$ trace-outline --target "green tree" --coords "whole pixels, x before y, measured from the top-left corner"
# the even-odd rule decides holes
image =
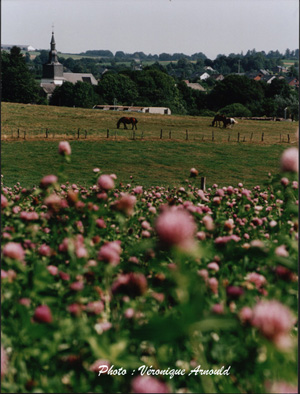
[[[283,79],[279,79],[277,78],[272,80],[271,84],[268,85],[266,91],[266,97],[270,98],[274,98],[277,95],[281,96],[284,98],[289,98],[291,91],[291,89],[287,82]]]
[[[146,69],[148,70],[142,72],[136,73],[136,82],[138,87],[139,97],[139,105],[152,106],[158,106],[169,107],[173,112],[180,113],[184,113],[185,111],[183,102],[180,96],[179,91],[175,84],[175,80],[170,76],[155,67]]]
[[[126,75],[120,74],[114,74],[109,72],[104,74],[103,78],[99,82],[96,91],[100,97],[101,101],[107,104],[111,104],[114,102],[115,98],[119,104],[130,105],[133,103],[135,103],[138,97],[138,92],[136,84]]]
[[[196,102],[195,97],[193,93],[193,90],[187,86],[187,85],[184,81],[180,81],[177,86],[179,90],[180,94],[180,96],[184,102],[184,106],[188,114],[193,114],[198,111],[197,110]]]
[[[70,82],[67,81],[60,86],[57,86],[54,91],[51,97],[50,101],[50,105],[63,106],[72,107],[74,104],[74,85]]]
[[[62,85],[57,87],[54,91],[50,100],[51,105],[63,106],[72,107],[72,106],[86,108],[91,108],[99,102],[99,98],[95,91],[93,86],[88,83],[78,81],[75,85],[70,82],[66,82]]]
[[[298,70],[295,65],[296,63],[290,67],[288,73],[288,74],[290,77],[294,77],[299,78],[299,74]]]
[[[250,110],[243,105],[239,103],[234,103],[229,105],[219,110],[219,112],[226,116],[231,117],[251,117],[252,115]]]
[[[250,79],[245,76],[233,75],[229,75],[222,81],[217,84],[212,90],[209,95],[209,105],[211,109],[217,110],[221,108],[230,104],[237,103],[243,104],[245,106],[255,101],[261,101],[264,97],[264,91],[261,85],[255,81]]]
[[[76,107],[91,108],[95,105],[98,104],[99,98],[94,89],[93,86],[88,83],[78,81],[74,86],[73,90],[74,94],[74,99],[73,103]]]
[[[30,72],[24,56],[22,55],[19,47],[14,46],[11,50],[10,53],[2,52],[2,65],[1,69],[2,91],[2,100],[4,101],[20,103],[38,103],[40,99],[39,92],[40,89],[38,84]]]

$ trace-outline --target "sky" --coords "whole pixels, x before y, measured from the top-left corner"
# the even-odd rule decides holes
[[[37,49],[49,49],[52,29],[54,29],[56,48],[61,53],[78,53],[96,49],[133,53],[140,50],[146,54],[179,53],[190,55],[201,52],[211,59],[215,59],[218,54],[245,53],[249,50],[263,51],[278,50],[283,54],[287,48],[293,50],[299,48],[299,0],[1,0],[1,43],[13,45],[31,45]]]

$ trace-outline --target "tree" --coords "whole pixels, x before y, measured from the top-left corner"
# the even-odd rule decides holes
[[[99,98],[95,91],[93,86],[88,83],[78,81],[75,85],[68,81],[57,87],[54,91],[50,100],[51,105],[74,107],[91,108],[99,102]]]
[[[125,53],[122,51],[117,51],[115,54],[115,58],[121,59],[125,59],[126,57]]]
[[[13,46],[10,53],[2,52],[2,66],[1,70],[2,90],[2,100],[4,101],[20,103],[36,103],[40,101],[39,91],[39,87],[29,69],[19,47]]]
[[[56,87],[50,99],[50,105],[63,106],[72,107],[74,104],[74,86],[72,83],[67,81],[68,82],[64,82],[61,86]]]
[[[218,109],[233,103],[238,103],[242,104],[246,106],[252,102],[261,101],[264,97],[264,92],[262,86],[255,81],[248,78],[244,76],[234,75],[229,75],[222,81],[217,84],[212,90],[209,95],[209,105],[211,109],[218,110]]]
[[[219,112],[226,116],[231,117],[251,117],[252,115],[250,110],[243,105],[239,103],[233,103],[219,110]]]
[[[63,63],[64,67],[65,67],[72,72],[73,72],[74,69],[76,64],[75,60],[73,58],[69,57],[69,58],[63,60]]]
[[[103,102],[107,104],[112,104],[116,98],[118,103],[128,105],[135,103],[138,96],[138,91],[136,85],[128,76],[120,74],[114,74],[109,72],[104,74],[103,78],[99,82],[96,91],[100,97]]]
[[[299,78],[299,73],[296,67],[296,63],[295,61],[294,65],[290,66],[289,71],[288,69],[288,74],[290,77],[294,77]]]
[[[36,58],[32,61],[36,64],[42,64],[40,65],[47,63],[49,58],[49,52],[45,50],[41,50],[39,55],[35,57]]]
[[[93,86],[88,83],[87,83],[79,81],[74,85],[73,89],[74,95],[73,101],[73,105],[77,107],[87,108],[91,108],[95,105],[98,104],[99,98],[99,97],[96,93]]]
[[[184,106],[188,114],[192,114],[196,112],[197,111],[196,102],[195,98],[193,94],[193,90],[187,86],[187,85],[184,81],[180,81],[177,86],[180,93],[180,97],[181,97],[184,103]]]
[[[290,96],[291,90],[290,86],[287,83],[284,79],[280,79],[276,78],[272,80],[271,84],[269,84],[266,90],[266,97],[270,98],[273,97],[273,98],[277,95],[287,98]]]

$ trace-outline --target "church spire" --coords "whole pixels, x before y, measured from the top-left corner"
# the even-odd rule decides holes
[[[55,50],[55,44],[56,46],[54,35],[54,31],[52,31],[52,36],[50,44],[51,46],[51,50]]]
[[[62,84],[64,80],[63,73],[63,64],[59,63],[56,49],[56,45],[54,35],[54,26],[52,26],[52,34],[50,44],[50,48],[48,62],[45,64],[43,64],[43,69],[42,82],[47,83],[53,83],[57,85],[58,85]]]
[[[54,64],[52,63],[58,63],[58,59],[57,55],[56,46],[54,35],[54,31],[52,29],[52,35],[50,44],[49,61],[48,63]]]

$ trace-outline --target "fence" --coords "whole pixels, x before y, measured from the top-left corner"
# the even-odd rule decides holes
[[[211,133],[205,132],[189,132],[189,130],[165,130],[161,129],[157,132],[152,131],[147,134],[147,131],[107,129],[95,130],[80,129],[63,132],[54,131],[47,128],[35,131],[31,130],[27,131],[20,128],[2,132],[1,136],[1,140],[52,140],[56,139],[79,140],[99,140],[103,139],[108,140],[147,140],[178,141],[182,140],[189,141],[216,142],[259,143],[292,143],[290,134],[271,135],[267,135],[263,132],[252,133],[244,133],[234,130],[226,130],[212,129]]]

